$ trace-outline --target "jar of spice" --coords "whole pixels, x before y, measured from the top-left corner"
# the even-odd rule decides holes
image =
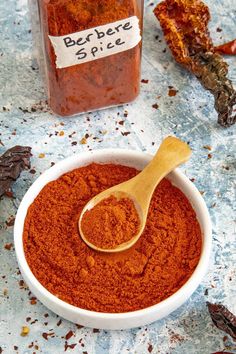
[[[142,18],[143,14],[143,0],[30,0],[30,7],[32,16],[34,39],[38,46],[39,60],[43,65],[50,106],[55,113],[64,116],[68,116],[105,107],[124,104],[134,100],[139,93],[140,77],[141,47]]]

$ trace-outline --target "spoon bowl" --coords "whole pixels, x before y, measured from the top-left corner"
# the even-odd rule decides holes
[[[79,219],[78,224],[80,235],[84,242],[90,247],[98,251],[107,252],[118,252],[126,250],[133,246],[140,237],[145,227],[150,203],[154,190],[162,179],[175,168],[189,159],[191,154],[191,150],[188,145],[179,139],[172,137],[167,137],[161,144],[157,152],[149,164],[139,174],[127,181],[112,187],[98,194],[87,203],[83,209]],[[82,219],[87,216],[83,214],[87,211],[90,210],[103,200],[108,198],[111,196],[115,196],[118,200],[125,197],[132,200],[139,217],[140,225],[137,233],[129,240],[116,246],[115,248],[109,248],[109,249],[98,247],[89,241],[83,231],[82,224]]]

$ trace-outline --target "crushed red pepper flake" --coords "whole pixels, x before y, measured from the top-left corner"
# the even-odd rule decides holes
[[[151,106],[155,109],[158,109],[159,107],[160,106],[156,103]]]
[[[148,84],[149,80],[147,79],[142,79],[141,82],[145,84]]]
[[[5,191],[4,195],[8,197],[9,198],[14,198],[13,192],[10,190],[6,191]]]
[[[74,333],[71,329],[65,336],[65,339],[68,340],[74,335]]]
[[[72,344],[68,344],[66,340],[65,342],[64,351],[67,351],[67,349],[74,349],[77,344],[77,343]]]
[[[4,247],[6,250],[10,251],[13,245],[12,243],[6,243]]]
[[[151,353],[153,349],[153,347],[150,343],[148,346],[148,352]]]
[[[85,327],[84,326],[79,324],[76,324],[77,329],[81,329]]]
[[[210,151],[212,150],[212,147],[208,145],[204,145],[203,148]]]
[[[99,329],[95,328],[93,328],[93,333],[99,333],[101,331]]]
[[[30,300],[30,304],[33,305],[37,304],[37,299],[34,297],[33,296]]]
[[[15,217],[13,216],[12,216],[6,221],[6,225],[9,227],[14,226],[15,221]]]
[[[235,39],[231,41],[223,44],[216,47],[215,46],[215,51],[222,54],[231,55],[236,55],[236,39]]]
[[[168,95],[171,97],[177,96],[176,95],[178,92],[179,91],[172,88],[170,90],[169,88]]]
[[[28,288],[25,282],[23,281],[25,280],[19,280],[19,283],[18,281],[20,289],[27,289]]]
[[[57,326],[60,326],[62,322],[61,318],[57,323]]]
[[[120,133],[124,136],[127,136],[132,133],[130,132],[122,132]]]
[[[43,331],[42,336],[45,340],[49,340],[47,339],[55,335],[55,333],[51,332],[53,333],[48,333],[44,332]]]
[[[213,354],[234,354],[230,352],[221,351],[216,352],[212,353]]]

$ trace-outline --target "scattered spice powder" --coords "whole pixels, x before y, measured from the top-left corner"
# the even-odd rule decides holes
[[[137,175],[138,171],[133,168],[119,165],[109,164],[102,165],[94,163],[69,172],[44,187],[29,208],[25,222],[23,239],[26,258],[31,270],[44,287],[61,299],[80,308],[101,312],[117,313],[137,310],[156,304],[173,294],[186,282],[193,272],[199,260],[201,249],[201,232],[195,213],[188,200],[181,191],[165,179],[157,187],[152,198],[146,227],[142,235],[135,245],[128,250],[114,254],[98,252],[87,246],[82,240],[78,232],[78,220],[85,204],[98,193]]]
[[[132,200],[128,198],[122,198],[118,199],[114,196],[111,196],[103,200],[90,210],[86,211],[82,219],[81,225],[84,235],[89,242],[98,247],[104,249],[114,249],[119,245],[128,241],[134,237],[138,232],[140,225],[140,219],[134,204]]]

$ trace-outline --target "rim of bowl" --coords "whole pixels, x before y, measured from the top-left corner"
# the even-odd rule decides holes
[[[177,175],[178,178],[191,189],[191,194],[194,198],[194,202],[199,205],[202,212],[202,219],[199,224],[205,224],[205,231],[202,240],[202,248],[200,258],[197,266],[191,276],[183,286],[173,294],[167,298],[156,304],[142,309],[128,312],[116,313],[98,312],[84,309],[70,304],[60,299],[47,290],[37,279],[34,275],[26,261],[23,244],[23,232],[25,219],[28,209],[32,202],[32,200],[29,204],[28,197],[36,187],[41,186],[41,190],[48,182],[45,183],[45,177],[49,177],[55,170],[61,175],[65,173],[60,167],[64,167],[77,160],[79,162],[83,155],[83,160],[94,157],[93,161],[88,162],[88,164],[95,162],[99,163],[99,157],[121,155],[131,158],[151,159],[153,155],[141,151],[122,149],[115,149],[111,148],[107,149],[94,150],[89,152],[82,152],[65,158],[58,162],[53,166],[43,172],[32,184],[25,194],[19,206],[16,216],[14,227],[14,242],[17,259],[20,266],[33,285],[42,295],[60,307],[66,310],[72,311],[77,315],[83,315],[92,318],[114,319],[126,320],[134,317],[139,318],[150,313],[170,307],[174,304],[180,302],[184,295],[188,294],[190,288],[196,288],[200,283],[206,271],[210,256],[212,240],[212,227],[209,212],[203,198],[198,190],[193,183],[189,180],[187,176],[177,168],[170,173]],[[22,220],[21,215],[22,211],[25,211],[25,216]],[[87,165],[83,164],[77,168]],[[69,171],[78,167],[73,167]],[[109,157],[106,162],[109,163]]]

